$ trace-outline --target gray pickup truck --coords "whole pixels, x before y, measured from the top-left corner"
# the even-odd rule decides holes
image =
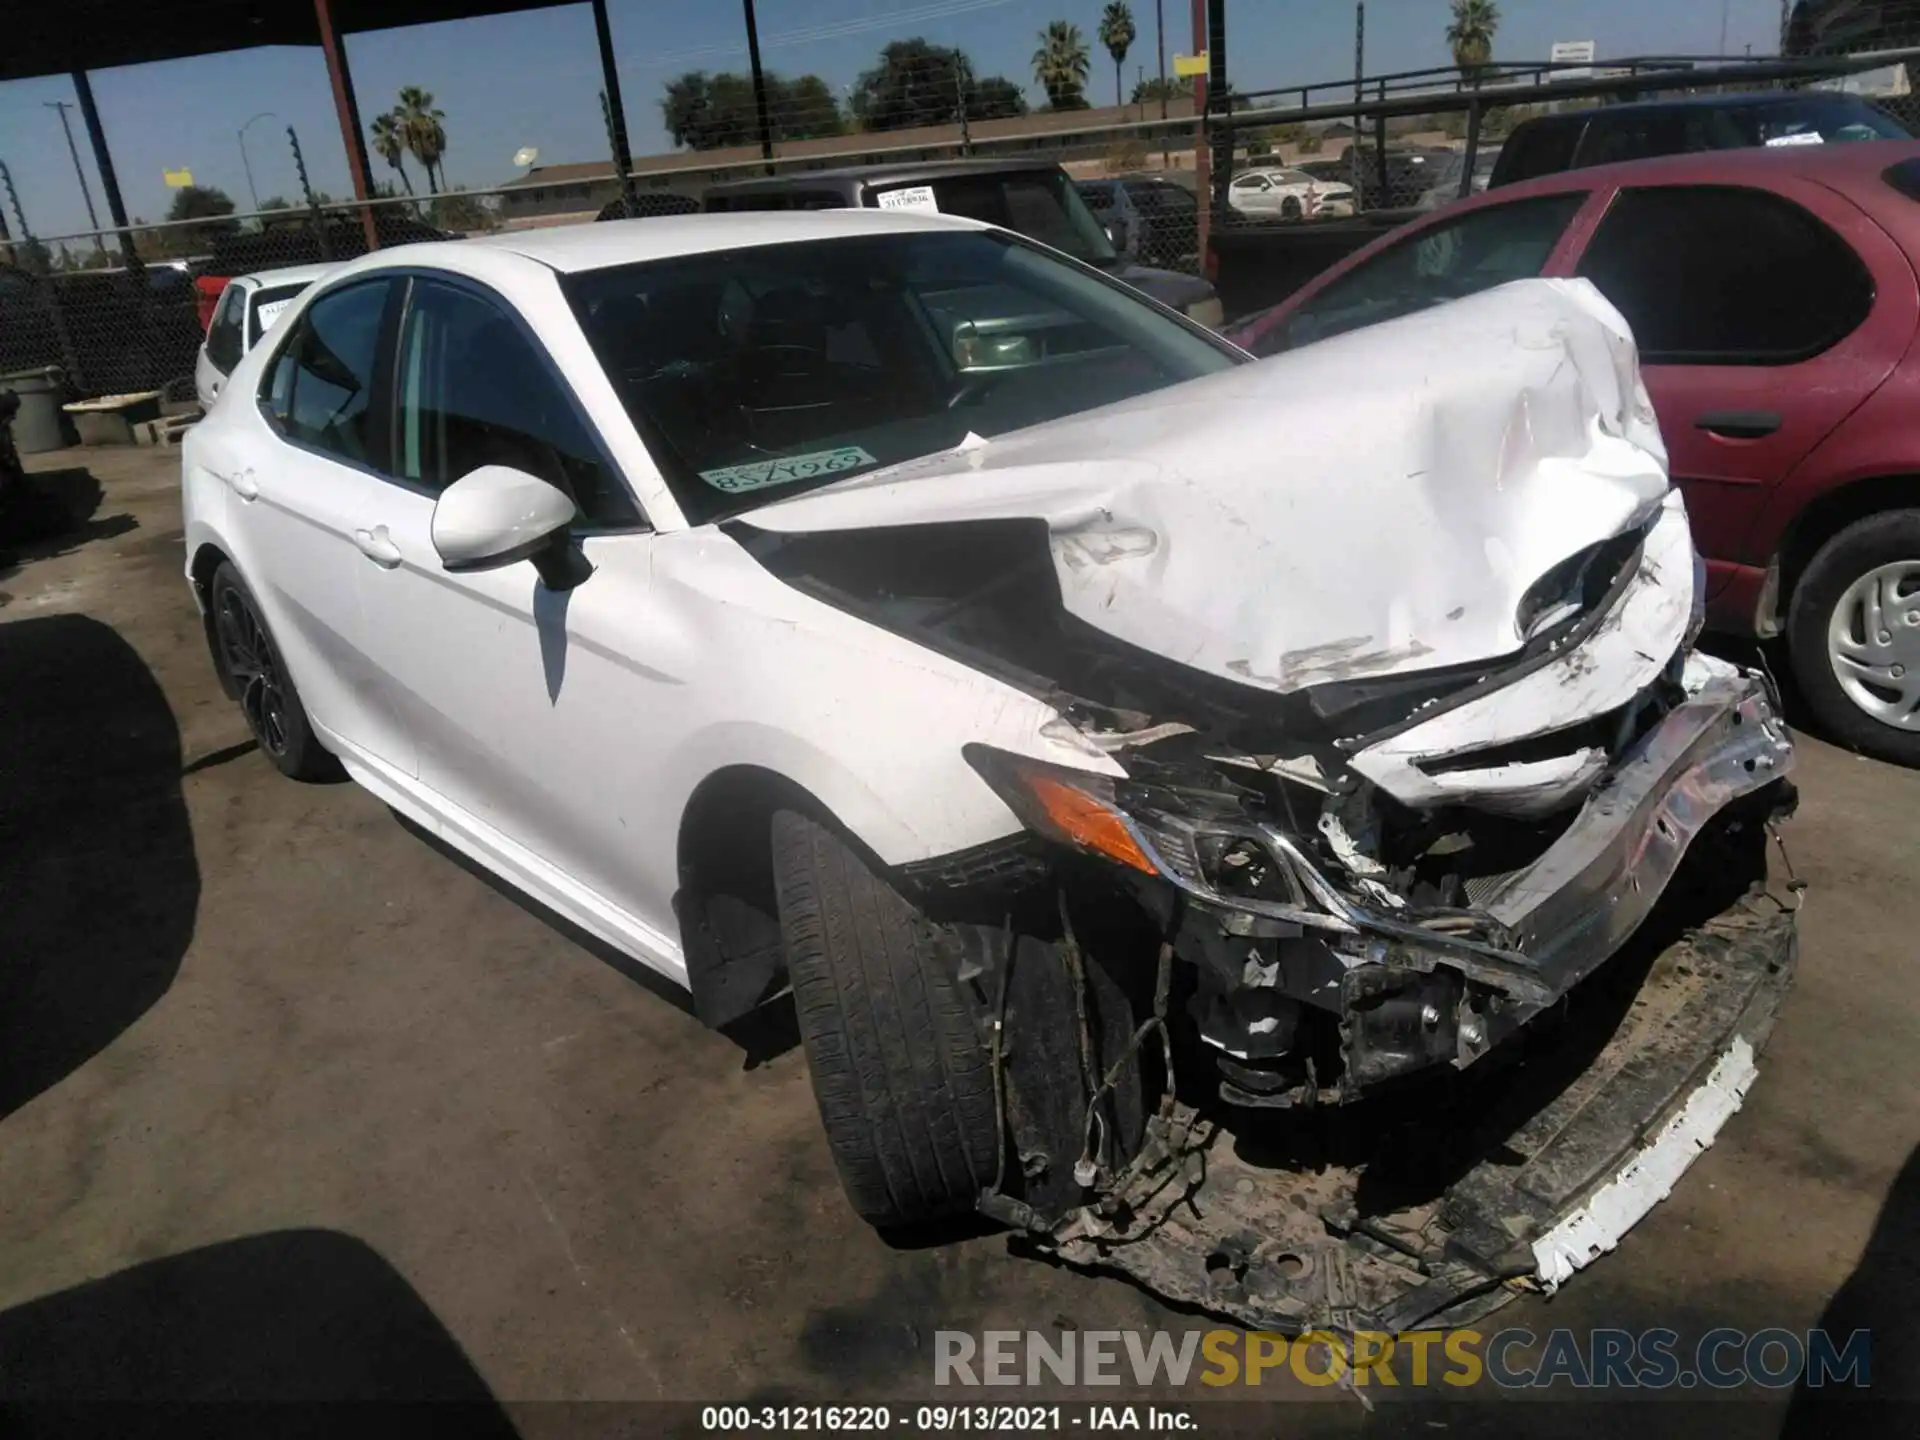
[[[861,167],[788,174],[723,183],[705,190],[701,207],[708,211],[856,208],[915,208],[962,215],[1030,237],[1095,267],[1203,325],[1217,330],[1223,319],[1220,300],[1211,284],[1197,276],[1141,265],[1123,257],[1060,165],[1042,161],[965,160]]]

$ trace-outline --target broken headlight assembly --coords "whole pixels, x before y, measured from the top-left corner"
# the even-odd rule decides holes
[[[1101,858],[1141,875],[1164,880],[1193,897],[1238,915],[1346,933],[1357,930],[1350,907],[1283,829],[1253,819],[1227,795],[1181,793],[1182,813],[1150,804],[1135,781],[1051,764],[973,743],[964,748],[964,757],[1031,831],[1074,852]]]

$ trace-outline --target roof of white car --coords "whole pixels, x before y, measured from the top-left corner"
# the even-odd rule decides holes
[[[289,284],[311,284],[337,267],[335,263],[278,268],[254,272],[238,277],[239,281],[261,287],[276,287]]]
[[[455,243],[504,249],[566,273],[754,246],[839,238],[864,234],[991,228],[961,217],[916,210],[835,209],[806,211],[730,212],[641,218],[491,234]]]

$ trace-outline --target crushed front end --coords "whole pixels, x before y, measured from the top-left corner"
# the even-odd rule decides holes
[[[1672,498],[1639,526],[1592,548],[1545,606],[1554,618],[1520,654],[1485,670],[1318,689],[1286,735],[1313,739],[1256,750],[1235,717],[1188,708],[1189,723],[1066,700],[1062,715],[1125,775],[1101,775],[974,746],[968,760],[1062,861],[1065,886],[1113,881],[1162,941],[1155,1006],[1127,1063],[1152,1046],[1163,1099],[1130,1148],[1095,1079],[1071,1205],[985,1204],[1067,1260],[1126,1272],[1164,1294],[1270,1328],[1400,1329],[1482,1313],[1524,1285],[1551,1288],[1614,1243],[1666,1191],[1739,1104],[1795,962],[1791,887],[1767,888],[1770,835],[1792,806],[1793,747],[1768,676],[1696,652],[1698,579],[1682,512]]]
[[[770,508],[732,533],[770,571],[830,605],[1047,703],[1049,759],[975,744],[965,758],[1025,829],[980,851],[904,867],[900,883],[954,927],[956,963],[999,1077],[1003,1164],[981,1207],[1067,1260],[1126,1272],[1164,1294],[1261,1326],[1397,1329],[1489,1308],[1517,1285],[1553,1286],[1614,1242],[1661,1196],[1740,1102],[1795,961],[1792,886],[1767,882],[1772,824],[1792,808],[1792,745],[1767,676],[1696,652],[1705,582],[1624,323],[1584,282],[1525,282],[1146,399],[989,441]]]

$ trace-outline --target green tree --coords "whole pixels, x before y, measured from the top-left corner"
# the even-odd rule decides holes
[[[404,117],[397,107],[376,117],[370,127],[372,148],[398,173],[408,195],[413,194],[411,183],[404,166],[404,158],[409,148]]]
[[[1050,109],[1057,111],[1088,108],[1083,92],[1090,75],[1090,51],[1077,26],[1063,21],[1053,21],[1040,34],[1041,45],[1031,57],[1035,80],[1047,94]]]
[[[697,150],[756,145],[759,139],[758,114],[750,77],[729,72],[690,71],[668,82],[661,104],[664,125],[676,146]],[[772,73],[764,76],[770,130],[775,143],[841,134],[845,126],[838,102],[827,82],[811,74],[790,81]]]
[[[1500,19],[1498,7],[1493,0],[1451,0],[1451,18],[1444,34],[1455,63],[1465,77],[1477,77],[1491,64],[1494,38]]]
[[[231,218],[235,211],[234,201],[218,188],[190,185],[176,189],[165,220],[174,222],[196,220],[204,223],[154,233],[154,242],[163,255],[183,255],[210,248],[216,237],[238,231],[238,223]]]
[[[1163,98],[1170,100],[1191,99],[1193,91],[1193,82],[1168,78],[1163,80],[1158,77],[1148,77],[1137,82],[1130,96],[1130,103],[1138,104],[1156,102]]]
[[[1115,87],[1116,107],[1122,103],[1122,66],[1137,33],[1129,6],[1122,0],[1111,0],[1104,9],[1098,29],[1099,39],[1112,58],[1115,68]]]
[[[851,110],[861,128],[868,131],[886,131],[959,122],[962,105],[974,83],[970,60],[958,49],[936,46],[920,37],[890,42],[882,50],[878,64],[860,73],[851,92]]]
[[[443,111],[434,107],[432,94],[417,86],[405,86],[400,89],[395,114],[407,148],[421,163],[427,174],[430,192],[437,193],[445,181],[441,162],[448,145]]]
[[[968,92],[968,117],[975,121],[1018,117],[1028,114],[1029,104],[1020,88],[1002,76],[991,76],[974,82]]]
[[[428,205],[428,217],[431,224],[442,230],[464,232],[488,231],[496,228],[498,221],[492,209],[479,199],[457,188],[441,193]]]

